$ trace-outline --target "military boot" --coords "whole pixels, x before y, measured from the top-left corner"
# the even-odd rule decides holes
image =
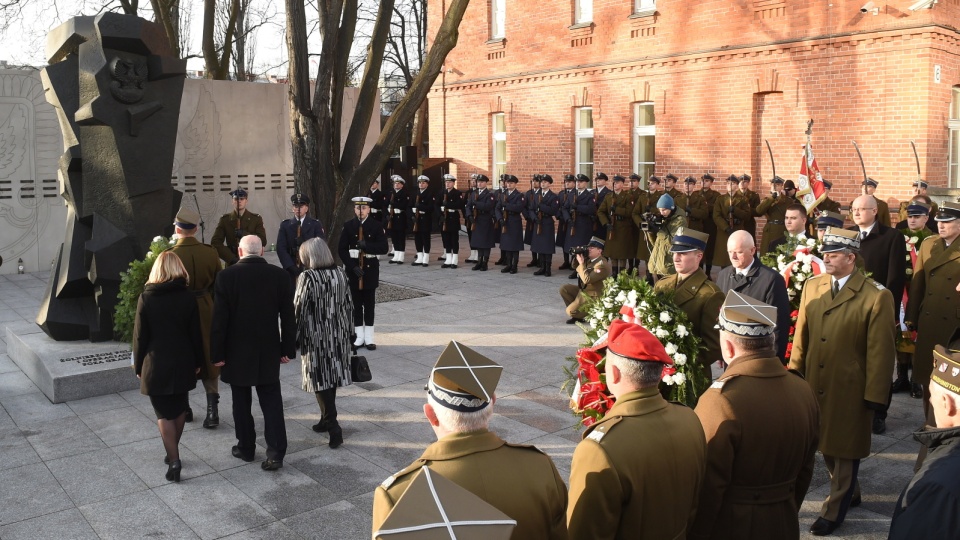
[[[218,413],[219,393],[206,393],[207,401],[207,410],[206,417],[203,422],[203,427],[209,429],[215,429],[219,424],[219,415]]]
[[[891,390],[894,393],[902,392],[910,390],[910,385],[908,373],[910,368],[907,364],[901,364],[897,363],[897,379],[892,383]]]

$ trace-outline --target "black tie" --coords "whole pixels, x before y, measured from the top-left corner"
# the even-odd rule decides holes
[[[840,286],[839,281],[834,281],[833,283],[832,296],[834,298],[838,295],[840,290]]]

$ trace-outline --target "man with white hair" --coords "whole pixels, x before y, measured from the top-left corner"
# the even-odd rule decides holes
[[[960,476],[960,392],[960,353],[955,344],[948,348],[937,344],[933,354],[934,367],[929,385],[930,403],[936,427],[928,427],[914,434],[914,438],[929,449],[921,468],[900,495],[893,516],[889,533],[889,540],[949,538],[960,538],[960,494],[957,489],[957,480]]]
[[[251,409],[253,386],[256,390],[264,420],[264,435],[267,446],[266,459],[260,466],[265,470],[276,470],[282,467],[287,445],[280,380],[280,364],[289,362],[296,354],[296,321],[294,316],[293,291],[288,274],[281,268],[268,263],[263,257],[263,246],[258,235],[246,235],[239,242],[237,263],[220,272],[215,283],[215,295],[211,339],[211,361],[221,369],[221,379],[231,385],[235,431],[238,442],[232,449],[232,456],[247,462],[254,461],[256,446],[256,433]]]
[[[414,463],[388,478],[374,492],[372,531],[378,531],[390,511],[406,491],[419,470],[425,466],[476,495],[518,522],[511,538],[515,540],[538,539],[567,539],[565,515],[568,491],[551,459],[534,446],[509,444],[488,430],[496,399],[495,391],[503,367],[456,341],[450,342],[439,358],[427,382],[427,402],[422,409],[437,438]]]
[[[719,273],[716,284],[725,294],[734,291],[757,299],[776,308],[776,354],[784,365],[791,323],[790,314],[792,310],[784,279],[779,273],[763,265],[757,255],[754,239],[747,231],[733,231],[727,241],[727,251],[732,265],[723,268]]]

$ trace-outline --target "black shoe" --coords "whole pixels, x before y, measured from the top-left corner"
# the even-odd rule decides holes
[[[814,522],[810,528],[810,532],[815,536],[826,536],[831,534],[840,524],[821,517]]]
[[[405,264],[401,261],[396,261],[395,264],[400,265]]]
[[[862,499],[861,495],[858,494],[853,497],[849,505],[851,507],[858,507],[862,504]]]
[[[215,429],[219,424],[218,406],[219,400],[219,393],[213,394],[206,394],[207,398],[207,409],[206,416],[203,422],[202,427],[209,429]]]
[[[343,435],[342,430],[339,425],[335,425],[337,426],[331,428],[329,432],[330,436],[329,447],[333,449],[340,447],[343,443]]]
[[[454,264],[451,264],[447,266],[447,268],[454,269],[458,268],[458,265]]]
[[[573,271],[568,277],[568,279],[578,279],[578,275],[576,271]]]
[[[398,262],[394,260],[389,260],[388,263],[391,264],[395,264]]]
[[[488,269],[488,263],[485,259],[481,264],[481,266],[480,270],[483,271],[487,271]]]
[[[477,262],[471,269],[472,271],[476,271],[481,270],[482,264],[481,262]]]
[[[579,322],[579,320],[575,318],[571,318],[566,321],[566,324],[574,324],[578,322]]]
[[[558,270],[568,270],[572,269],[572,267],[569,262],[564,262],[563,264],[559,266]]]
[[[283,467],[283,463],[282,460],[277,460],[268,458],[261,463],[262,470],[269,471],[274,471],[279,469]]]
[[[910,397],[917,399],[921,399],[923,396],[923,389],[921,385],[917,383],[911,383]]]
[[[546,274],[546,269],[542,267],[539,267],[541,268],[532,274],[536,276],[541,276]]]
[[[246,462],[251,462],[254,460],[254,456],[252,455],[248,457],[244,455],[238,446],[233,446],[231,452],[232,456],[236,458],[240,459]]]
[[[188,407],[185,412],[185,422],[193,422],[194,418],[192,408]]]
[[[526,267],[530,268],[534,267],[538,267],[540,263],[539,262],[539,261],[535,259],[526,265]]]
[[[443,269],[449,268],[450,265],[449,265],[445,263],[441,265],[441,268],[445,268]]]
[[[517,274],[518,272],[517,266],[516,265],[512,265],[509,269],[509,273],[512,274]]]
[[[501,266],[505,264],[502,257],[501,258],[497,260],[494,264],[498,266]]]
[[[552,272],[549,266],[545,268],[545,271],[544,276],[549,277],[551,277],[552,276]]]
[[[317,433],[326,432],[329,430],[330,426],[328,422],[324,420],[320,420],[320,421],[312,426],[312,430]]]
[[[182,468],[182,464],[180,460],[175,460],[170,463],[167,471],[165,475],[166,480],[171,481],[178,483],[180,482],[180,477]]]
[[[443,255],[442,255],[437,258],[437,261],[443,261],[445,260],[445,256]]]
[[[908,378],[904,377],[899,377],[895,380],[894,380],[891,386],[891,390],[893,393],[897,393],[911,390],[910,389],[910,384]]]
[[[503,266],[505,267],[501,269],[501,273],[508,273],[510,272],[512,267],[508,265],[507,266]]]
[[[877,416],[874,417],[872,424],[872,432],[875,434],[883,434],[886,430],[885,418]]]
[[[375,344],[371,343],[368,343],[365,345],[367,349],[372,351],[377,349],[377,347]]]

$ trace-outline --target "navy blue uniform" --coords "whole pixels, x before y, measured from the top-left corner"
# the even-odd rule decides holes
[[[562,210],[563,214],[567,219],[569,227],[564,240],[564,249],[568,250],[573,247],[586,246],[594,232],[594,219],[597,207],[596,202],[596,195],[593,191],[586,189],[579,193],[574,193],[568,196],[567,203]]]
[[[358,217],[344,223],[338,246],[338,253],[350,282],[351,293],[354,304],[354,327],[374,326],[375,291],[379,283],[379,262],[375,255],[386,254],[388,247],[386,235],[379,222],[368,217],[362,224],[362,243],[360,234],[361,223]],[[352,248],[360,250],[359,257],[351,258],[349,252]]]
[[[320,238],[326,241],[326,234],[321,222],[308,216],[304,216],[302,222],[294,217],[283,221],[280,226],[276,244],[278,258],[282,267],[295,279],[302,271],[302,266],[299,259],[299,248],[302,243],[311,238]]]

